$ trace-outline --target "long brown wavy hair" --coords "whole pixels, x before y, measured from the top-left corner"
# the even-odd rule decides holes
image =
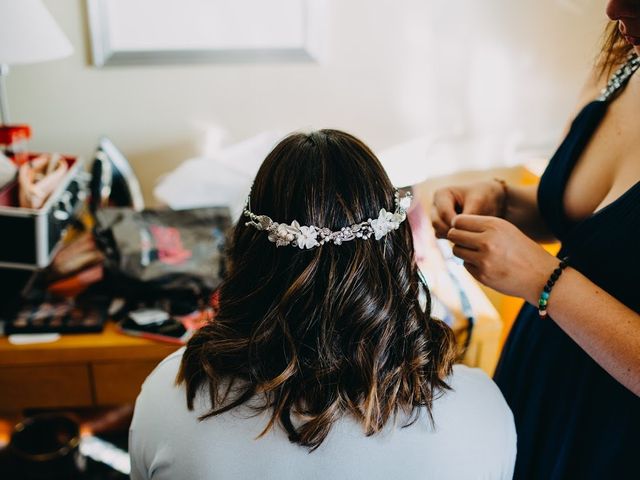
[[[278,248],[268,240],[266,233],[244,224],[248,219],[240,217],[229,244],[227,274],[219,290],[219,307],[215,319],[192,337],[183,356],[177,383],[186,385],[187,408],[193,409],[195,396],[205,387],[211,402],[211,409],[200,417],[201,421],[245,404],[271,415],[262,435],[279,424],[287,433],[290,441],[314,450],[321,444],[336,421],[346,414],[360,422],[366,435],[376,434],[399,413],[406,413],[406,426],[416,421],[422,406],[430,416],[434,398],[449,387],[444,381],[450,373],[456,352],[453,334],[447,325],[430,317],[430,301],[425,312],[419,302],[420,287],[410,227],[407,221],[379,241],[355,239],[338,246],[331,243],[305,251],[292,246]],[[323,130],[310,133],[293,133],[278,144],[262,163],[252,188],[251,204],[253,212],[270,216],[274,221],[328,227],[333,230],[377,216],[381,208],[393,211],[393,187],[380,162],[366,145],[346,132]]]
[[[626,62],[627,57],[634,47],[626,41],[619,29],[617,21],[609,21],[606,26],[603,34],[601,48],[596,59],[596,64],[598,75],[609,77],[613,69]]]

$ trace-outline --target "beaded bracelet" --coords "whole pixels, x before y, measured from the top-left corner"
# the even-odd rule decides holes
[[[553,287],[565,268],[568,266],[568,257],[564,257],[560,262],[558,267],[553,271],[548,280],[540,296],[538,303],[538,311],[540,318],[544,319],[547,315],[547,306],[550,293]]]

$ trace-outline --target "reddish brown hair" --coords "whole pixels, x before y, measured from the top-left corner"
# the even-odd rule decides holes
[[[618,27],[618,22],[614,21],[610,21],[606,26],[603,35],[601,49],[596,60],[597,72],[600,77],[604,76],[608,78],[616,67],[626,62],[627,57],[633,48],[624,38]]]
[[[187,405],[192,410],[197,393],[205,386],[213,406],[200,419],[210,418],[258,398],[258,412],[271,412],[263,434],[278,424],[286,431],[291,441],[312,449],[319,447],[338,418],[348,414],[360,422],[366,435],[376,434],[397,413],[406,412],[408,425],[416,420],[421,406],[430,414],[435,395],[447,388],[445,378],[450,374],[455,355],[452,330],[420,307],[418,277],[409,222],[379,240],[355,240],[339,245],[328,244],[306,251],[291,246],[278,248],[268,240],[266,233],[244,225],[247,219],[241,218],[234,229],[228,254],[230,268],[220,289],[218,317],[189,340],[177,380],[186,386]],[[256,176],[252,192],[252,210],[280,222],[298,221],[302,225],[326,226],[333,230],[377,216],[380,208],[393,209],[393,187],[378,159],[365,144],[349,134],[334,130],[323,130],[307,134],[299,133],[285,138],[266,158]]]

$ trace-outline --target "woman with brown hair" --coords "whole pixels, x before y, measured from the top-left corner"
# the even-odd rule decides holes
[[[453,365],[455,349],[452,331],[443,323],[430,317],[429,294],[421,285],[415,262],[411,231],[405,216],[411,199],[395,191],[377,158],[361,141],[341,131],[326,130],[291,135],[276,146],[259,169],[244,211],[233,232],[228,255],[228,272],[219,291],[219,307],[215,320],[197,332],[185,348],[163,361],[147,380],[138,399],[131,432],[132,479],[275,478],[279,479],[474,478],[511,478],[515,452],[515,437],[512,417],[493,382],[481,371]]]
[[[581,108],[536,188],[524,188],[493,181],[445,188],[435,194],[432,220],[438,234],[455,242],[454,251],[478,280],[504,293],[527,299],[512,329],[494,377],[514,413],[518,435],[517,479],[622,479],[638,477],[637,456],[640,421],[640,74],[634,73],[640,66],[640,0],[609,0],[606,11],[612,21],[599,61],[581,96]],[[563,245],[556,259],[533,241],[556,237]]]

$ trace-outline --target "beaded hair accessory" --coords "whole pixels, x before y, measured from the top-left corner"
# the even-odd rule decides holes
[[[335,245],[340,245],[344,242],[358,238],[367,240],[373,235],[377,241],[390,232],[399,228],[400,223],[404,221],[413,196],[408,191],[401,199],[397,188],[394,192],[394,212],[388,212],[384,208],[380,209],[378,218],[374,219],[369,218],[365,221],[345,227],[335,231],[325,227],[309,226],[302,226],[295,220],[290,224],[274,222],[269,216],[252,213],[250,204],[251,192],[248,197],[242,214],[250,219],[245,225],[254,227],[258,230],[267,232],[269,241],[275,243],[277,247],[292,245],[301,249],[310,249],[331,242]]]

